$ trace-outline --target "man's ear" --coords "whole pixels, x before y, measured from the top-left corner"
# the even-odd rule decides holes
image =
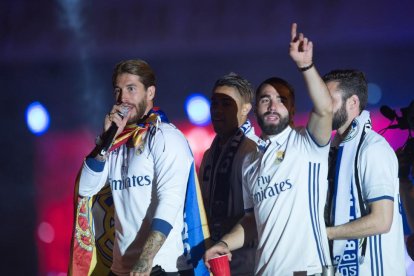
[[[252,105],[249,103],[244,103],[246,104],[242,104],[241,112],[243,116],[247,116],[251,109],[252,109]]]
[[[355,95],[350,96],[347,101],[348,101],[349,108],[352,110],[357,110],[359,112],[360,101],[359,100],[358,96],[354,94]]]
[[[155,97],[155,95],[156,87],[154,86],[149,86],[147,89],[147,101],[153,101]]]

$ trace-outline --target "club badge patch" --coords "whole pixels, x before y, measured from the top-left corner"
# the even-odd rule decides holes
[[[278,165],[283,161],[285,152],[283,151],[277,151],[276,155],[276,159],[275,161],[276,165]]]
[[[144,144],[142,144],[137,147],[135,152],[137,156],[143,153],[144,149]]]

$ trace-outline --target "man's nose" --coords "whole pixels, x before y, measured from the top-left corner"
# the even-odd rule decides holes
[[[123,90],[121,90],[118,96],[118,100],[117,98],[118,103],[123,103],[127,102],[128,96],[128,95],[127,91]]]
[[[270,100],[268,108],[269,111],[275,111],[276,109],[276,101]]]

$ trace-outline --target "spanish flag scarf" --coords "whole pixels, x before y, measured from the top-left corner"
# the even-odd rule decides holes
[[[124,129],[116,138],[111,146],[110,151],[112,151],[118,148],[122,145],[130,141],[132,146],[136,148],[142,144],[144,138],[146,133],[150,126],[157,126],[160,122],[164,122],[169,123],[168,119],[164,112],[159,109],[158,107],[154,107],[139,123],[127,125]]]

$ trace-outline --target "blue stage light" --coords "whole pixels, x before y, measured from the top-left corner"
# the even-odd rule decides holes
[[[26,122],[29,129],[33,134],[37,135],[41,135],[45,132],[46,132],[49,126],[50,120],[48,112],[44,106],[41,103],[37,102],[33,102],[27,107],[26,112]]]
[[[191,123],[192,123],[199,126],[203,126],[209,123],[210,123],[210,105],[209,101],[204,95],[196,93],[194,93],[187,97],[185,104],[185,109],[188,117]]]
[[[369,90],[368,97],[368,103],[374,105],[380,102],[380,101],[382,97],[382,91],[380,86],[374,83],[368,83],[368,92]]]

